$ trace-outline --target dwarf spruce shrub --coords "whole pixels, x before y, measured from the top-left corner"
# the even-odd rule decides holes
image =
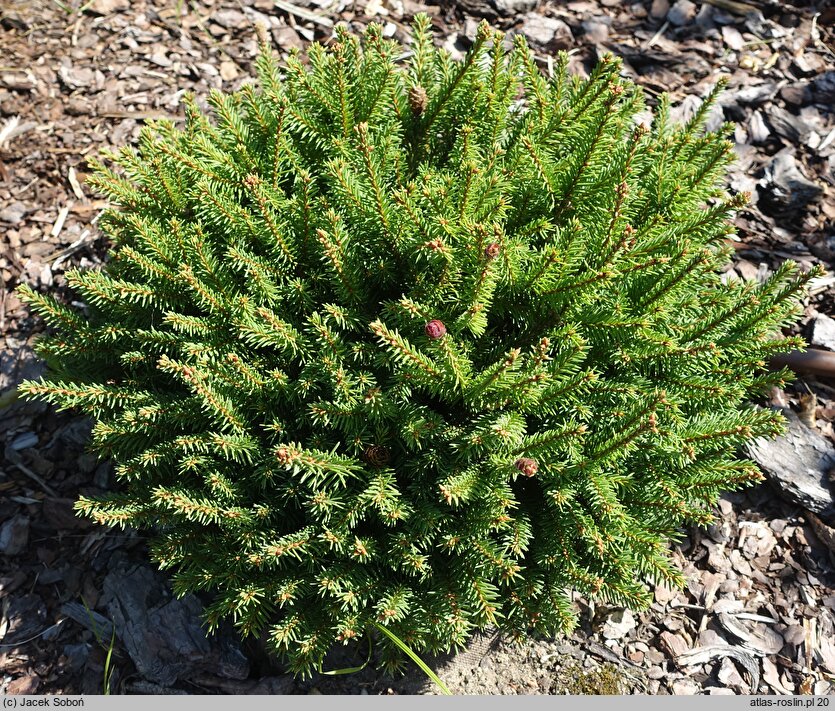
[[[434,47],[427,17],[417,17],[408,54],[372,25],[361,40],[340,29],[330,47],[311,45],[306,62],[294,53],[280,70],[266,45],[258,61],[259,82],[231,95],[213,92],[209,119],[188,99],[184,129],[167,120],[148,123],[137,146],[108,155],[90,182],[117,205],[100,220],[115,245],[106,269],[69,272],[67,281],[87,306],[82,312],[26,290],[26,298],[56,331],[39,344],[52,369],[44,380],[25,383],[24,392],[94,416],[93,447],[116,463],[118,491],[79,499],[77,509],[102,524],[150,529],[154,560],[172,572],[176,592],[213,591],[209,625],[231,617],[242,633],[264,633],[296,672],[314,670],[334,642],[361,638],[381,623],[417,652],[447,650],[488,624],[514,634],[568,630],[576,623],[570,591],[637,609],[649,603],[648,581],[683,584],[665,549],[684,522],[706,523],[719,493],[761,478],[753,464],[734,458],[740,444],[779,431],[780,417],[744,403],[787,375],[763,369],[771,355],[800,345],[779,337],[808,278],[789,262],[762,284],[719,278],[728,256],[729,215],[744,202],[720,188],[732,150],[722,133],[704,133],[703,123],[716,91],[686,125],[671,125],[663,97],[648,128],[636,121],[645,106],[639,89],[618,75],[618,61],[605,57],[586,81],[567,74],[568,55],[557,55],[551,76],[543,76],[521,36],[509,44],[484,24],[463,62]],[[380,637],[384,662],[395,665],[400,654],[387,637]]]

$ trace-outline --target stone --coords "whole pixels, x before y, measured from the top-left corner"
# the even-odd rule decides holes
[[[616,640],[623,639],[632,630],[637,626],[637,622],[631,612],[627,609],[618,610],[608,617],[603,626],[602,631],[603,637],[608,640]]]
[[[86,9],[91,13],[105,16],[130,10],[131,6],[130,0],[96,0]]]
[[[28,543],[29,529],[30,522],[28,517],[21,515],[17,515],[5,522],[0,528],[0,554],[8,556],[14,556],[24,552]]]
[[[574,43],[574,39],[571,30],[567,24],[561,20],[540,15],[536,13],[529,13],[523,18],[522,31],[531,41],[549,51],[569,49]]]
[[[492,4],[499,15],[510,17],[534,11],[540,4],[540,0],[492,0]]]
[[[220,68],[219,70],[221,78],[225,81],[231,81],[238,77],[239,73],[237,67],[234,62],[228,61],[224,61],[220,63]]]
[[[598,19],[585,20],[581,24],[585,39],[590,42],[597,44],[602,44],[608,41],[609,35],[609,23]]]
[[[667,13],[667,20],[672,24],[676,26],[682,26],[688,24],[695,18],[698,8],[696,4],[690,0],[677,0]]]
[[[650,11],[650,16],[655,19],[665,18],[670,9],[669,0],[653,0]]]
[[[16,200],[1,210],[0,211],[0,221],[12,224],[19,224],[27,213],[28,211],[24,204]]]
[[[680,679],[672,683],[672,689],[675,695],[694,695],[699,693],[700,689],[698,684],[694,681],[690,679]]]
[[[813,323],[811,341],[813,345],[820,346],[830,350],[835,351],[835,320],[824,314],[818,314]]]

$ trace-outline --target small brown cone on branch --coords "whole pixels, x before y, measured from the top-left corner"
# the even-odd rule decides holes
[[[415,116],[421,116],[425,110],[428,103],[428,96],[426,91],[422,86],[418,85],[413,87],[409,90],[408,97],[409,104],[412,111]]]
[[[391,460],[391,453],[387,447],[380,445],[371,445],[364,450],[364,459],[373,466],[378,467],[382,467],[388,464]]]
[[[525,457],[517,459],[514,465],[525,477],[532,477],[538,473],[538,465],[535,459],[527,458],[523,458]]]
[[[428,337],[433,340],[436,340],[442,337],[446,334],[447,330],[443,322],[437,319],[433,319],[426,324],[425,328],[425,332]]]
[[[485,249],[485,257],[489,260],[495,259],[499,255],[501,247],[498,243],[493,242],[488,245]]]

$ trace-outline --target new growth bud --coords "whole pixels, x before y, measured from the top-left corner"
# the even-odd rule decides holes
[[[255,25],[256,36],[257,36],[259,43],[263,46],[270,46],[270,40],[267,27],[265,23],[258,21]]]

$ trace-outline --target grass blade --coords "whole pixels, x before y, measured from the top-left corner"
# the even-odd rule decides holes
[[[346,668],[329,671],[323,671],[320,664],[318,672],[324,675],[341,675],[359,672],[365,668],[370,662],[372,654],[372,642],[370,634],[368,636],[368,656],[365,662],[360,666]]]
[[[389,638],[405,653],[409,656],[412,660],[441,690],[444,695],[453,695],[450,691],[437,675],[401,640],[389,630],[377,622],[372,622],[376,627]]]
[[[115,626],[114,624],[109,647],[107,651],[104,667],[104,677],[103,681],[104,685],[104,695],[110,695],[111,691],[110,689],[113,670],[111,667],[111,661],[115,645],[116,633]]]

